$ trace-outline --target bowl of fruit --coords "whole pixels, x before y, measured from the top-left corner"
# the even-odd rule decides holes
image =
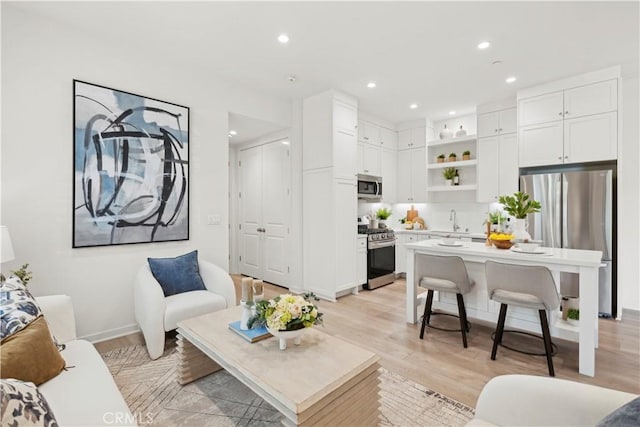
[[[511,240],[515,237],[511,234],[507,233],[490,233],[489,239],[494,246],[499,249],[510,249],[514,244]]]

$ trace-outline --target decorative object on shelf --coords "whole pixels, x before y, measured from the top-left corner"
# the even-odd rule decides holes
[[[464,126],[460,125],[459,130],[456,131],[455,136],[455,137],[459,137],[464,136],[468,133],[467,132],[463,127]]]
[[[76,248],[96,246],[188,240],[189,236],[189,108],[175,104],[81,81],[74,80],[74,161],[72,246]]]
[[[449,154],[448,161],[451,162],[455,162],[457,159],[457,155],[453,152]]]
[[[12,274],[13,275],[19,278],[26,287],[27,283],[32,279],[32,272],[28,269],[29,263],[25,263],[17,270],[11,272]]]
[[[441,155],[438,155],[437,159],[437,163],[443,163],[445,160],[445,155],[443,154],[439,154]]]
[[[566,321],[568,317],[570,310],[575,309],[579,309],[579,302],[579,298],[574,296],[562,296],[561,303],[562,319]],[[578,311],[578,319],[579,317],[579,310]]]
[[[450,129],[448,129],[446,124],[445,123],[443,130],[440,131],[439,135],[440,139],[445,139],[452,138],[453,136],[453,131]]]
[[[570,308],[566,311],[568,311],[567,315],[567,319],[568,323],[573,324],[571,325],[578,326],[579,324],[580,313],[579,309],[574,308]]]
[[[455,174],[453,178],[453,185],[455,186],[459,186],[460,184],[460,179],[458,169],[456,169],[455,172]]]
[[[448,168],[444,168],[442,173],[447,185],[453,185],[453,180],[455,176],[456,172],[456,169],[452,167],[446,167]]]
[[[301,336],[304,329],[323,322],[322,318],[323,314],[319,312],[316,306],[312,301],[316,301],[319,299],[312,293],[306,293],[302,295],[283,294],[270,300],[265,300],[255,303],[256,313],[250,320],[249,325],[250,328],[256,325],[265,325],[270,333],[279,338],[279,346],[280,350],[285,350],[287,345],[287,339],[294,339],[295,345],[299,345]]]
[[[512,241],[514,237],[514,234],[496,233],[491,233],[489,237],[490,241],[496,248],[501,249],[510,249],[514,244]]]
[[[253,294],[253,301],[256,303],[262,301],[264,298],[264,285],[262,280],[253,280],[252,282]]]
[[[416,217],[420,216],[419,215],[418,211],[414,209],[414,205],[411,205],[410,209],[407,212],[407,216],[406,214],[407,221],[413,221]]]
[[[509,214],[515,218],[513,232],[515,240],[528,241],[532,238],[526,230],[526,218],[528,214],[540,212],[541,205],[540,202],[533,200],[529,200],[529,195],[522,192],[517,192],[510,196],[499,196],[499,202],[504,206],[504,210]]]
[[[383,228],[386,228],[386,221],[392,214],[392,213],[391,209],[382,207],[376,211],[376,217],[379,221],[379,226]]]
[[[242,308],[241,315],[240,326],[239,326],[241,330],[250,330],[249,322],[254,314],[253,309],[254,305],[253,294],[253,278],[249,277],[244,277],[246,278],[242,278],[241,285],[241,290],[242,294],[240,304]]]
[[[467,150],[463,152],[462,157],[463,160],[469,160],[471,159],[470,154],[471,154],[469,150]]]

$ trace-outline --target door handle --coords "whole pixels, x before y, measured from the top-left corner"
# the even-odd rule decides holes
[[[266,232],[266,229],[264,228],[257,228],[257,230],[255,231],[260,232]]]

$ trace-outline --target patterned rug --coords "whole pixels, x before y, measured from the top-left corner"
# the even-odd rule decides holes
[[[280,426],[282,417],[274,408],[229,374],[222,370],[182,387],[176,381],[177,354],[174,346],[169,346],[162,357],[154,361],[149,359],[146,348],[141,344],[110,351],[102,355],[111,372],[131,411],[137,418],[139,425],[168,426]],[[463,426],[473,417],[473,409],[405,378],[381,368],[381,389],[380,393],[381,409],[380,426]]]

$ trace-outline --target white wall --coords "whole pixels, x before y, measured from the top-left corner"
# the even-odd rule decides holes
[[[639,252],[640,238],[639,228],[640,222],[640,175],[638,166],[640,162],[640,153],[639,146],[640,142],[639,127],[640,114],[639,109],[639,92],[638,75],[634,78],[623,78],[623,132],[619,155],[618,168],[618,207],[619,211],[618,234],[618,286],[621,293],[622,307],[635,310],[640,310],[640,286],[638,278],[640,277],[640,256]]]
[[[78,335],[100,340],[135,330],[132,296],[134,274],[148,257],[174,256],[197,248],[201,257],[226,267],[228,263],[228,160],[227,117],[229,111],[288,126],[291,121],[292,111],[290,102],[267,97],[220,80],[199,69],[190,69],[188,64],[174,63],[149,53],[130,50],[125,46],[111,46],[108,40],[97,40],[51,21],[28,15],[3,2],[2,7],[2,223],[10,228],[17,260],[2,266],[6,271],[28,261],[35,276],[29,287],[36,295],[64,293],[73,298],[78,324]],[[185,105],[190,107],[190,241],[77,249],[71,249],[72,217],[73,136],[72,121],[72,82],[74,78]],[[207,214],[221,215],[221,225],[206,226]]]

